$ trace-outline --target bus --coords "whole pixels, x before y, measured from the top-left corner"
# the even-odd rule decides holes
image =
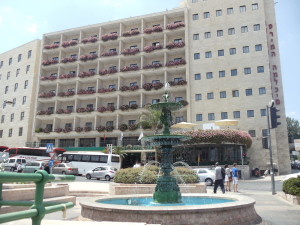
[[[5,150],[3,151],[9,154],[9,157],[19,158],[26,159],[26,162],[37,161],[43,161],[47,162],[51,159],[57,160],[58,155],[59,155],[63,154],[66,150],[62,148],[53,148],[53,152],[51,153],[46,152],[46,148],[44,147],[37,148],[23,147],[13,147]]]
[[[78,168],[78,174],[85,174],[90,170],[92,170],[100,166],[110,166],[116,168],[118,171],[121,167],[121,163],[120,156],[115,154],[108,154],[101,152],[100,152],[99,152],[77,151],[79,152],[64,152],[62,156],[61,157],[61,162],[71,163],[74,167]]]
[[[4,150],[8,149],[10,147],[4,146],[0,146],[0,163],[2,163],[2,162],[7,160],[8,159],[8,155]]]

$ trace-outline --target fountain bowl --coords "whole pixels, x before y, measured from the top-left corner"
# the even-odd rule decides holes
[[[235,200],[230,202],[211,204],[200,205],[156,206],[142,206],[109,204],[101,203],[101,201],[112,200],[125,200],[141,198],[152,198],[152,195],[124,195],[100,197],[96,198],[92,198],[79,202],[82,208],[81,213],[82,216],[96,221],[108,221],[131,222],[142,222],[150,224],[173,225],[209,225],[213,224],[216,225],[225,225],[238,224],[249,225],[256,224],[261,222],[261,217],[256,212],[254,207],[255,201],[254,199],[244,196],[236,194],[217,194],[213,195],[201,194],[183,194],[184,197],[192,197],[215,198],[229,200]]]

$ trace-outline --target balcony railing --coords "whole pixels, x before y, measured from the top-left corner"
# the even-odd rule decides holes
[[[110,68],[112,69],[108,69],[100,70],[99,73],[101,75],[103,75],[116,73],[119,71],[115,68]]]
[[[173,30],[181,27],[185,27],[185,24],[182,22],[176,22],[178,23],[168,24],[167,23],[166,29],[171,30]]]
[[[178,42],[168,42],[166,46],[166,48],[170,50],[170,49],[177,48],[181,48],[185,46],[185,43],[182,41]]]
[[[160,26],[153,26],[155,27],[149,28],[144,29],[144,33],[149,34],[151,34],[153,32],[162,32],[163,30],[164,29]]]
[[[73,40],[69,41],[66,41],[62,43],[62,47],[66,48],[71,46],[75,46],[79,43],[77,42],[79,41]]]
[[[49,45],[44,45],[44,49],[54,49],[59,47],[61,45],[57,44],[51,44]]]
[[[114,33],[110,34],[105,34],[101,36],[101,39],[104,41],[112,40],[116,40],[118,38],[118,34]]]
[[[139,48],[131,48],[129,49],[124,49],[122,52],[123,55],[134,55],[140,52]]]
[[[93,60],[99,57],[95,54],[85,54],[87,55],[82,55],[80,56],[80,60],[83,61]]]
[[[155,50],[163,49],[163,46],[161,45],[149,45],[151,46],[146,46],[144,47],[144,51],[147,53],[149,53]]]
[[[70,73],[72,74],[63,74],[59,75],[59,79],[66,79],[75,78],[76,76],[76,74],[74,73]]]
[[[64,58],[60,61],[63,63],[73,62],[77,61],[77,58],[73,57],[68,57],[70,58]]]
[[[122,33],[123,38],[124,37],[128,37],[133,36],[140,34],[140,31],[138,30],[133,30],[129,31],[126,31]]]
[[[134,91],[139,89],[139,86],[137,85],[133,85],[135,86],[124,86],[120,87],[120,91],[124,92],[125,91]]]
[[[89,42],[94,43],[98,41],[98,38],[96,37],[91,37],[87,38],[82,39],[82,41],[81,42],[85,44]]]

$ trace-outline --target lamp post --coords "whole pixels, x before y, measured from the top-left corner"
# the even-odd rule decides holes
[[[271,137],[270,116],[270,112],[269,114],[270,109],[274,106],[274,100],[272,100],[269,105],[266,106],[267,110],[267,114],[268,128],[268,144],[270,159],[270,164],[271,168],[270,171],[271,179],[272,191],[272,195],[274,195],[276,194],[275,189],[274,171],[273,163],[272,152]]]

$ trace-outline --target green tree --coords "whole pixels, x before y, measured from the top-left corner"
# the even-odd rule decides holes
[[[139,123],[143,129],[150,129],[154,131],[154,134],[156,134],[161,127],[161,123],[160,119],[161,113],[160,111],[150,110],[148,107],[148,112],[144,114],[141,115],[139,119]]]
[[[122,162],[125,157],[127,154],[121,146],[117,146],[113,147],[113,152],[112,150],[113,154],[119,155],[120,156],[121,164],[121,168],[122,166]]]
[[[294,139],[300,139],[300,128],[299,121],[295,119],[288,117],[287,118],[287,125],[288,133],[289,143],[292,143]]]

